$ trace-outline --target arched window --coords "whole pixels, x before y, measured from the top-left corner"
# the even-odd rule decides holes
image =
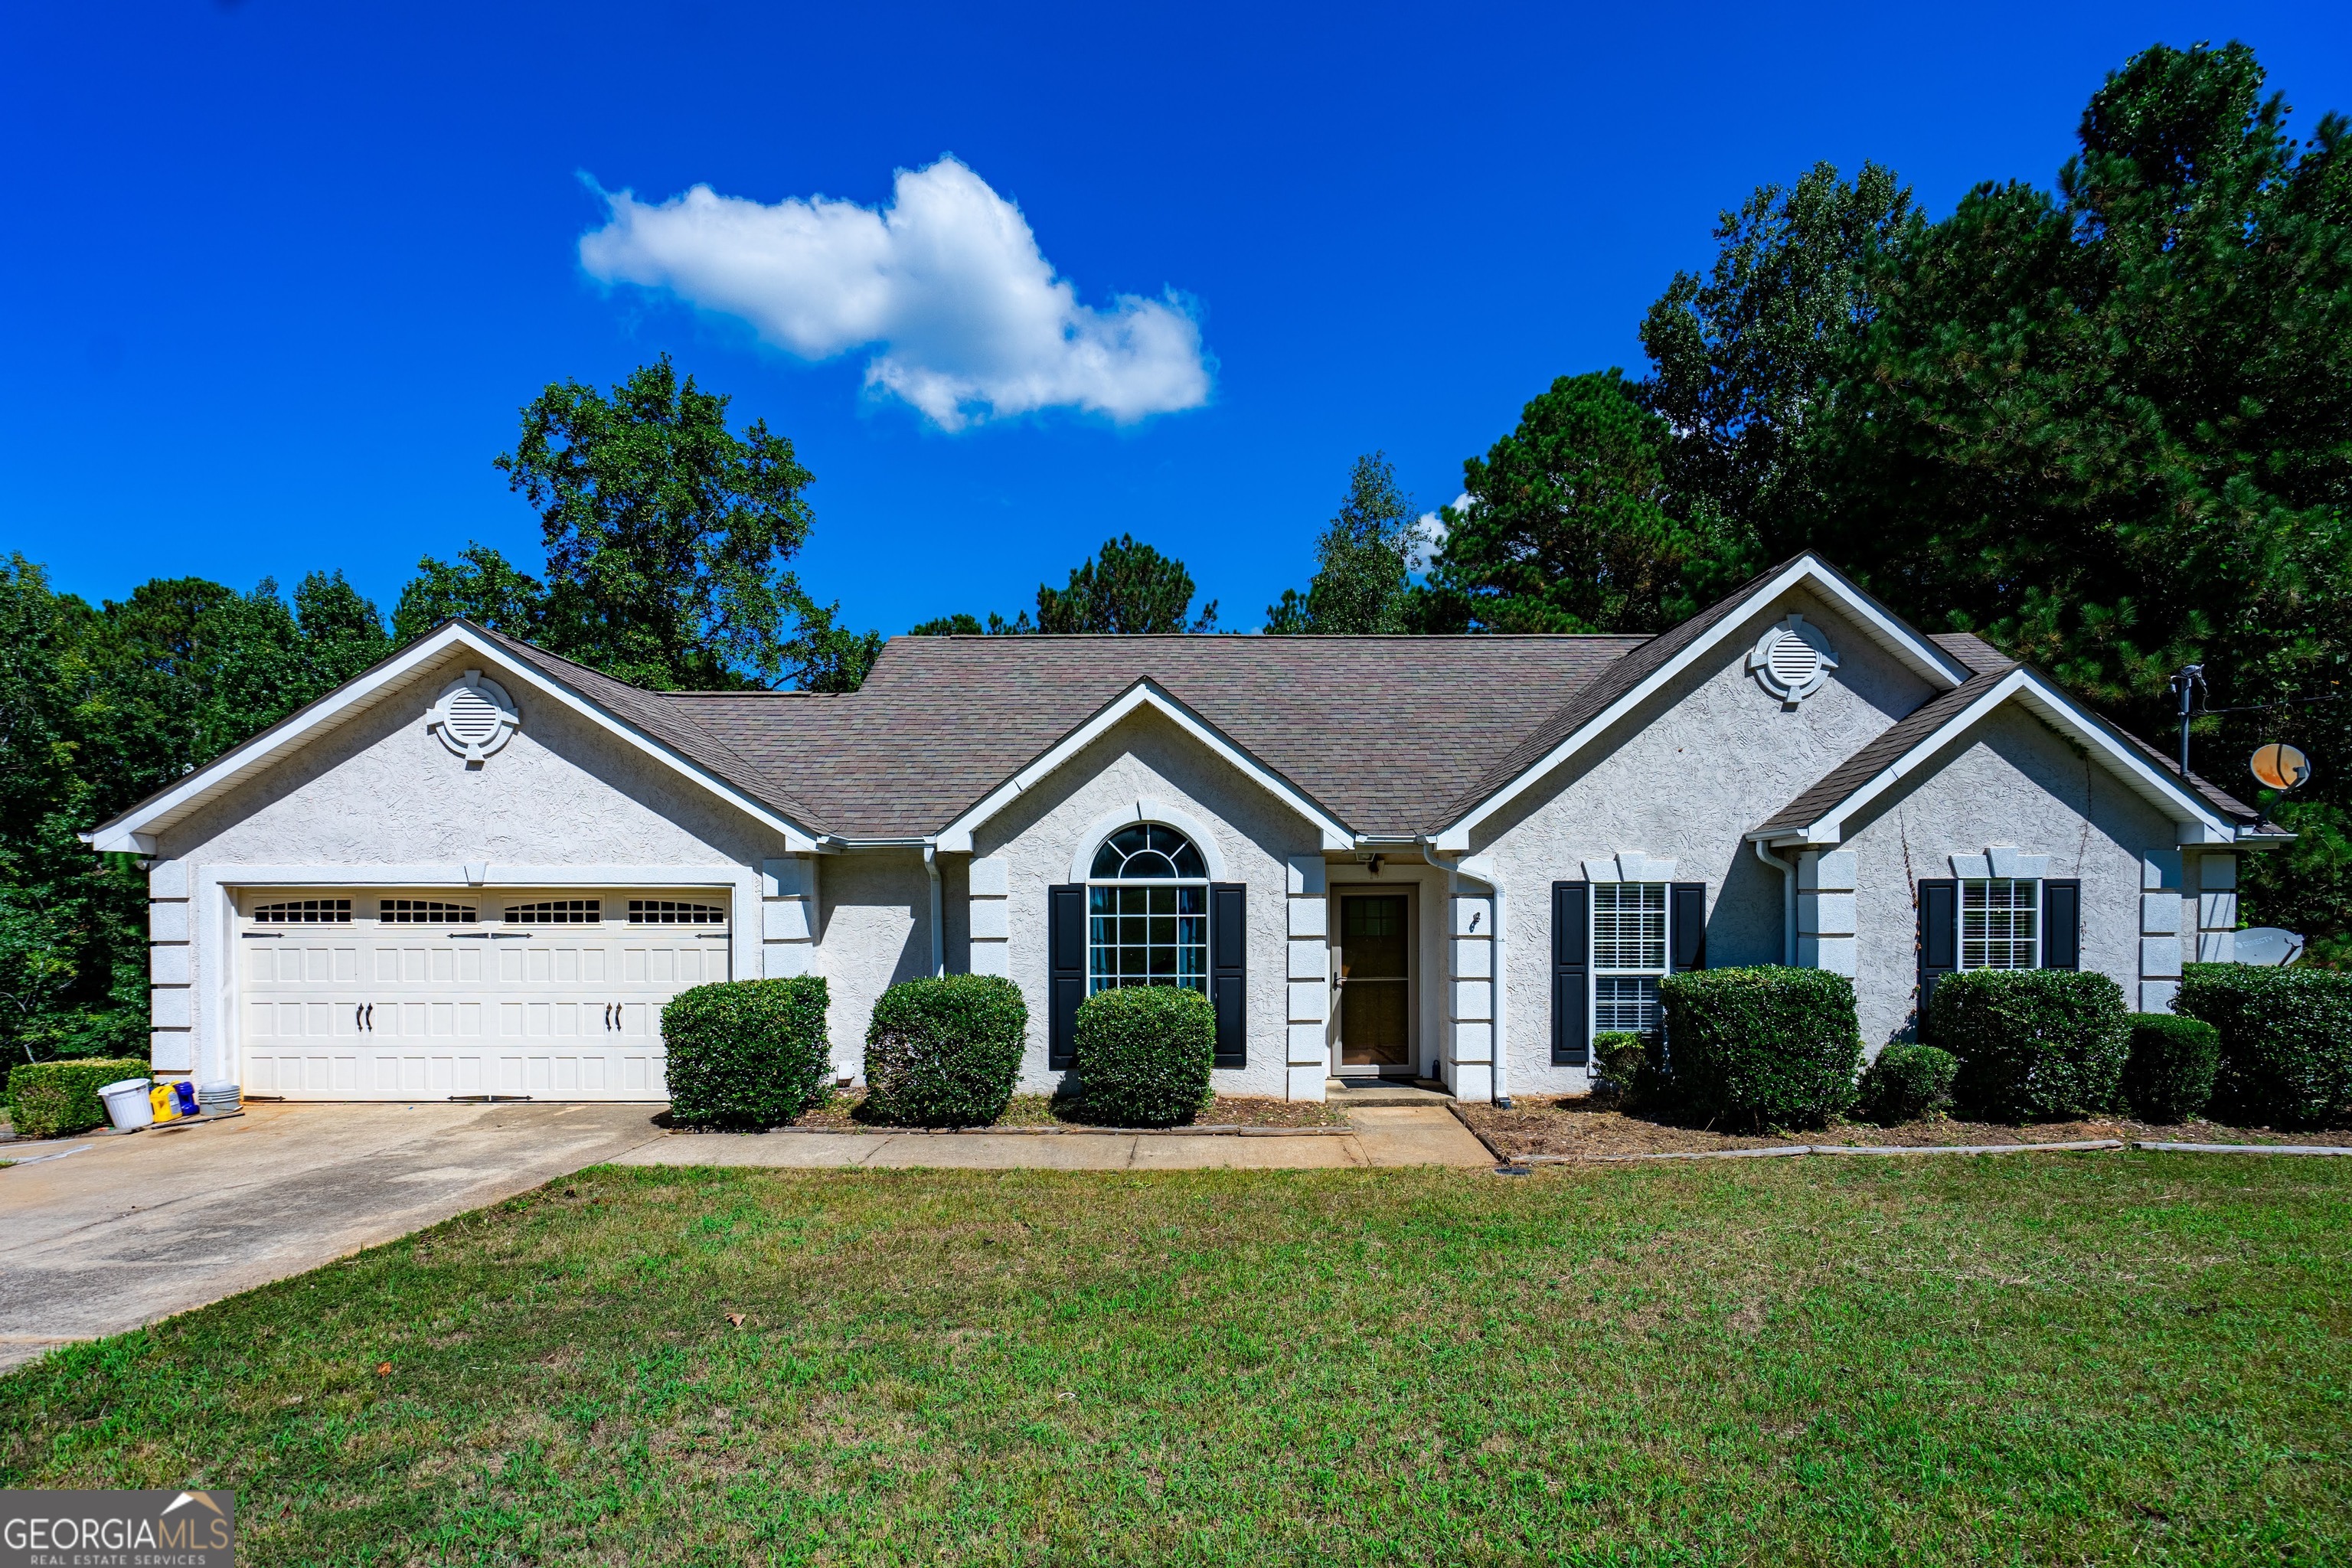
[[[1208,885],[1206,866],[1197,847],[1181,833],[1160,824],[1135,824],[1108,838],[1095,856],[1089,877],[1089,993],[1134,984],[1180,984],[1206,992],[1208,977]]]

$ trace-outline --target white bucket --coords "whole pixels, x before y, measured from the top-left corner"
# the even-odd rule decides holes
[[[149,1098],[150,1079],[137,1077],[103,1086],[98,1091],[114,1128],[119,1131],[129,1131],[150,1126],[153,1121],[153,1110]]]

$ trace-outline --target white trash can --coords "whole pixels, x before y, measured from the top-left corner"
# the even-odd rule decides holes
[[[137,1077],[103,1086],[98,1091],[114,1128],[119,1131],[129,1131],[150,1126],[153,1121],[153,1110],[149,1097],[151,1079]]]

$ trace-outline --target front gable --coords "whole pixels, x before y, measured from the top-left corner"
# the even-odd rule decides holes
[[[552,676],[548,669],[467,623],[453,621],[84,836],[95,850],[154,855],[167,842],[200,837],[212,837],[243,812],[308,785],[321,763],[302,759],[314,747],[326,746],[326,756],[349,756],[355,749],[342,732],[353,726],[379,741],[409,727],[427,763],[433,753],[492,776],[497,761],[455,755],[430,729],[448,688],[470,670],[482,671],[513,698],[617,754],[627,754],[671,815],[681,784],[688,797],[725,806],[782,837],[794,853],[820,848],[819,835],[688,752]],[[389,817],[390,803],[359,795],[343,804],[362,819]],[[290,770],[281,786],[271,780],[283,770]]]
[[[1830,649],[1870,650],[1868,684],[1884,689],[1878,671],[1900,671],[1909,679],[1910,700],[1887,711],[1882,728],[1928,697],[1961,685],[1972,673],[1961,660],[1895,616],[1828,564],[1808,553],[1749,584],[1723,602],[1626,655],[1553,714],[1449,813],[1435,838],[1438,848],[1455,852],[1470,848],[1474,834],[1556,774],[1658,721],[1662,713],[1710,686],[1709,677],[1735,666],[1754,681],[1759,697],[1801,715],[1824,690],[1863,689],[1866,678],[1844,673],[1845,657],[1832,653],[1835,666],[1812,670],[1810,689],[1798,693],[1783,677],[1798,672],[1774,668],[1765,640],[1792,615],[1801,615]],[[1794,640],[1803,642],[1803,627],[1788,627]],[[1884,709],[1885,697],[1874,690],[1868,699]]]

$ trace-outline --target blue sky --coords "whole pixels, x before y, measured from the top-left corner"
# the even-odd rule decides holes
[[[1237,628],[1311,572],[1311,543],[1358,452],[1384,447],[1425,507],[1452,499],[1461,470],[1554,375],[1641,362],[1635,324],[1677,268],[1703,268],[1717,210],[1817,162],[1890,163],[1938,214],[1979,178],[2052,179],[2100,76],[2150,41],[2248,40],[2299,116],[2352,107],[2352,22],[2342,5],[2168,5],[1005,8],[651,5],[13,4],[0,13],[0,135],[16,178],[0,222],[0,545],[47,563],[61,588],[108,598],[152,575],[202,574],[239,585],[339,566],[387,609],[418,558],[483,540],[536,570],[538,521],[489,466],[539,387],[566,375],[607,384],[662,352],[793,440],[817,480],[803,577],[856,624],[892,631],[948,610],[1015,611],[1108,536],[1127,531],[1181,557]],[[720,199],[701,210],[663,205],[700,184]]]

